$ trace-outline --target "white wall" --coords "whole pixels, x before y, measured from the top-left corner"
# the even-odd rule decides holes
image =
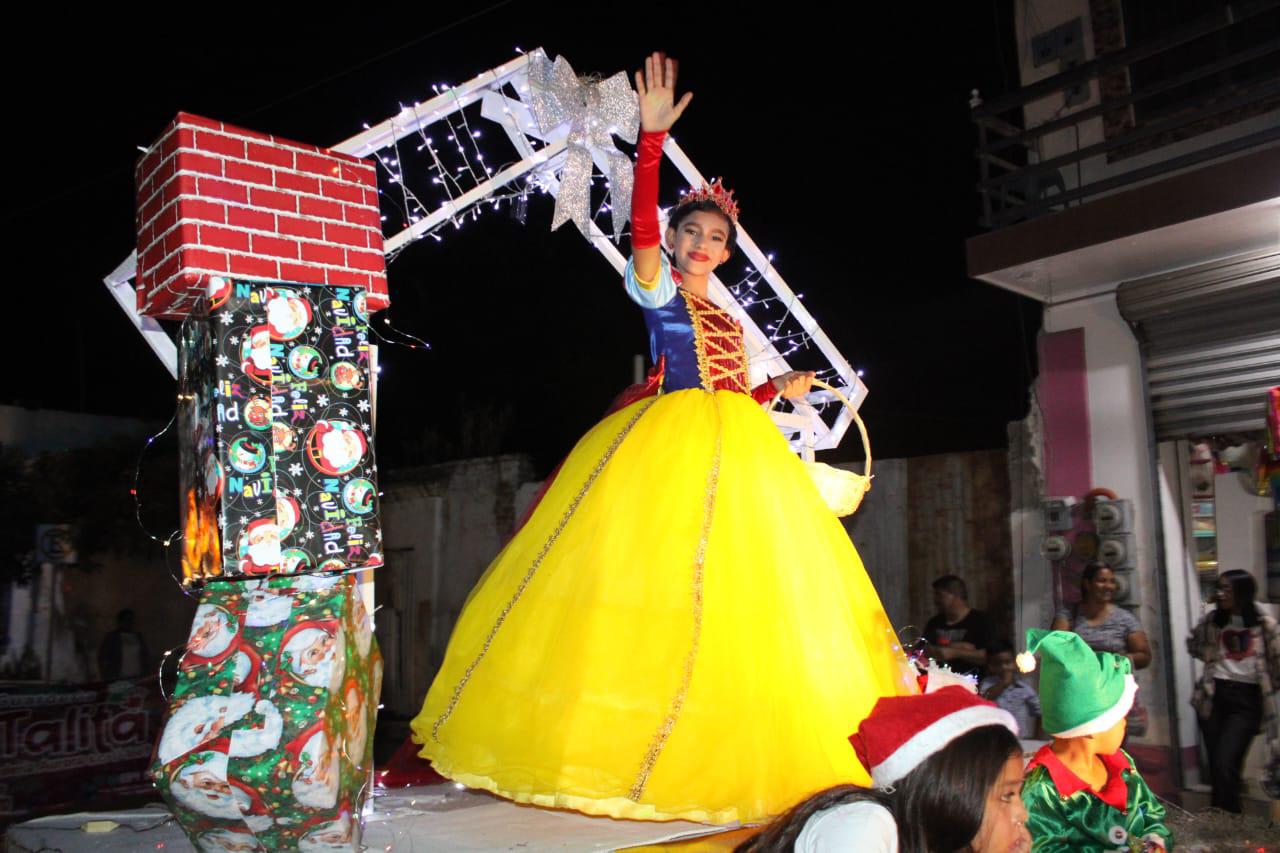
[[[1254,477],[1250,474],[1233,472],[1219,475],[1215,478],[1215,495],[1218,531],[1219,570],[1242,569],[1251,572],[1257,580],[1260,598],[1265,595],[1266,579],[1265,546],[1263,524],[1265,515],[1276,508],[1272,497],[1259,497],[1252,489]]]
[[[1151,726],[1141,743],[1173,744],[1171,724],[1176,715],[1178,742],[1184,747],[1198,743],[1198,727],[1188,702],[1198,672],[1184,649],[1184,638],[1206,610],[1184,520],[1189,510],[1185,443],[1166,442],[1159,445],[1159,495],[1153,494],[1152,471],[1138,343],[1117,310],[1113,293],[1045,309],[1044,328],[1048,332],[1084,327],[1093,483],[1134,501],[1134,533],[1141,602],[1137,612],[1150,638],[1155,658],[1151,666],[1137,674],[1143,700],[1150,711]],[[1274,508],[1272,500],[1251,493],[1247,478],[1236,472],[1215,478],[1220,567],[1241,568],[1253,573],[1265,590],[1265,556],[1262,517]],[[1262,739],[1256,740],[1246,767],[1246,778],[1255,781],[1262,766]],[[1175,708],[1167,708],[1166,660],[1173,664]],[[1183,767],[1188,785],[1199,779],[1195,764]],[[1157,534],[1163,539],[1164,565],[1158,565]],[[1160,501],[1163,530],[1156,531],[1156,500]],[[1162,598],[1156,575],[1161,570],[1168,591]],[[1164,643],[1162,624],[1168,619],[1171,646]],[[1024,600],[1024,617],[1032,617]]]
[[[1065,70],[1057,60],[1035,68],[1032,59],[1031,39],[1077,17],[1082,19],[1084,54],[1083,63],[1094,58],[1092,23],[1088,0],[1020,0],[1015,6],[1015,30],[1018,46],[1021,82],[1024,87],[1058,74]],[[1102,118],[1095,118],[1041,137],[1039,148],[1039,160],[1047,160],[1104,140]],[[1058,92],[1026,105],[1023,110],[1025,126],[1029,128],[1041,125],[1060,117],[1097,105],[1099,101],[1099,90],[1096,81],[1088,81],[1088,99],[1067,109],[1064,93]],[[1075,168],[1061,170],[1068,190],[1075,187]]]
[[[525,457],[512,455],[462,460],[403,472],[386,486],[381,508],[386,566],[377,572],[377,598],[380,604],[376,625],[387,663],[383,704],[391,714],[406,715],[416,713],[440,664],[457,616],[480,575],[503,547],[536,486],[529,483],[530,464]]]
[[[1190,447],[1187,441],[1165,441],[1158,445],[1159,479],[1166,578],[1168,589],[1170,635],[1174,644],[1172,662],[1179,741],[1185,757],[1188,747],[1196,746],[1199,737],[1197,720],[1190,703],[1199,670],[1190,655],[1185,652],[1185,639],[1204,613],[1199,579],[1195,564],[1195,546],[1186,520],[1190,515],[1191,493],[1189,471]],[[1183,759],[1183,783],[1189,786],[1202,780],[1198,760]]]
[[[1117,308],[1113,292],[1046,308],[1043,327],[1047,333],[1082,327],[1085,331],[1085,354],[1092,463],[1091,482],[1094,488],[1105,487],[1134,502],[1133,534],[1135,546],[1135,565],[1141,598],[1136,613],[1146,629],[1154,654],[1153,664],[1137,674],[1143,702],[1150,712],[1151,724],[1141,743],[1170,744],[1163,656],[1180,653],[1178,648],[1170,649],[1164,644],[1162,626],[1166,609],[1156,579],[1157,565],[1152,450],[1148,442],[1147,417],[1138,343]]]

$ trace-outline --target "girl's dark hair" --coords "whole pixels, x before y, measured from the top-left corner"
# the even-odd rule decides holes
[[[795,848],[795,844],[807,821],[820,811],[840,805],[862,801],[877,803],[890,811],[894,811],[893,796],[882,792],[846,784],[828,788],[811,796],[768,825],[762,832],[748,839],[735,848],[735,853],[791,853]]]
[[[988,794],[997,783],[1008,758],[1022,751],[1016,736],[1002,725],[979,727],[951,741],[894,784],[889,792],[842,785],[816,793],[767,826],[763,832],[739,845],[734,853],[790,853],[807,821],[822,810],[862,800],[877,803],[891,812],[898,829],[900,853],[953,853],[967,849],[981,828]]]
[[[681,204],[675,208],[668,220],[668,226],[676,231],[684,219],[696,212],[711,212],[722,216],[728,225],[728,234],[726,242],[726,247],[731,254],[736,250],[738,236],[736,224],[716,203],[708,199],[702,199]]]
[[[1226,626],[1233,614],[1240,615],[1246,627],[1255,627],[1259,622],[1259,612],[1255,602],[1257,587],[1254,577],[1248,572],[1236,569],[1221,573],[1218,578],[1227,580],[1231,586],[1234,602],[1234,611],[1225,611],[1220,607],[1216,608],[1213,615],[1215,623],[1220,627]]]

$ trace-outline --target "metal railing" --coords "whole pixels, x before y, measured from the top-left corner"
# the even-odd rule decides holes
[[[1127,85],[1119,96],[1104,93],[1097,104],[1024,128],[1024,108],[1038,101],[1079,87],[1106,76],[1128,72],[1131,66],[1207,37],[1220,37],[1261,23],[1259,16],[1280,9],[1279,0],[1231,3],[1147,42],[1099,57],[986,102],[975,97],[971,114],[978,131],[979,194],[982,202],[982,226],[997,228],[1083,203],[1089,198],[1169,173],[1280,141],[1280,122],[1126,170],[1121,163],[1087,176],[1082,164],[1095,158],[1118,160],[1131,153],[1154,151],[1204,132],[1195,126],[1213,125],[1209,130],[1280,109],[1280,37],[1263,40],[1203,64],[1142,85]],[[1079,145],[1081,124],[1161,98],[1166,101],[1171,93],[1175,98],[1153,121],[1125,123],[1130,125],[1097,141]],[[1075,128],[1077,145],[1069,152],[1041,158],[1044,137]],[[1232,70],[1270,58],[1276,59],[1267,69],[1242,82]],[[1216,82],[1207,91],[1202,81]]]

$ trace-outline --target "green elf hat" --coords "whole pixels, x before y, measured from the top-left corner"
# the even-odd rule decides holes
[[[1131,671],[1131,661],[1126,657],[1108,652],[1094,652],[1077,633],[1029,628],[1027,635],[1028,652],[1040,654],[1042,661],[1040,690],[1044,730],[1055,737],[1079,737],[1108,730],[1126,716],[1134,703],[1137,685]]]

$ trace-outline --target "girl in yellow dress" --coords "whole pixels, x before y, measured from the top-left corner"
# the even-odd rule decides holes
[[[690,102],[674,99],[675,64],[656,53],[636,75],[642,128],[633,203],[633,256],[625,274],[626,292],[645,312],[660,390],[610,414],[578,442],[527,522],[485,571],[461,613],[440,670],[412,727],[421,754],[450,779],[518,801],[628,819],[754,822],[779,814],[810,793],[840,783],[870,783],[846,741],[879,697],[916,691],[912,674],[854,547],[761,405],[776,394],[805,394],[813,374],[790,373],[750,390],[741,327],[707,297],[708,275],[733,252],[738,207],[718,184],[694,194],[674,212],[664,236],[673,261],[662,256],[657,218],[657,175],[664,135]]]

